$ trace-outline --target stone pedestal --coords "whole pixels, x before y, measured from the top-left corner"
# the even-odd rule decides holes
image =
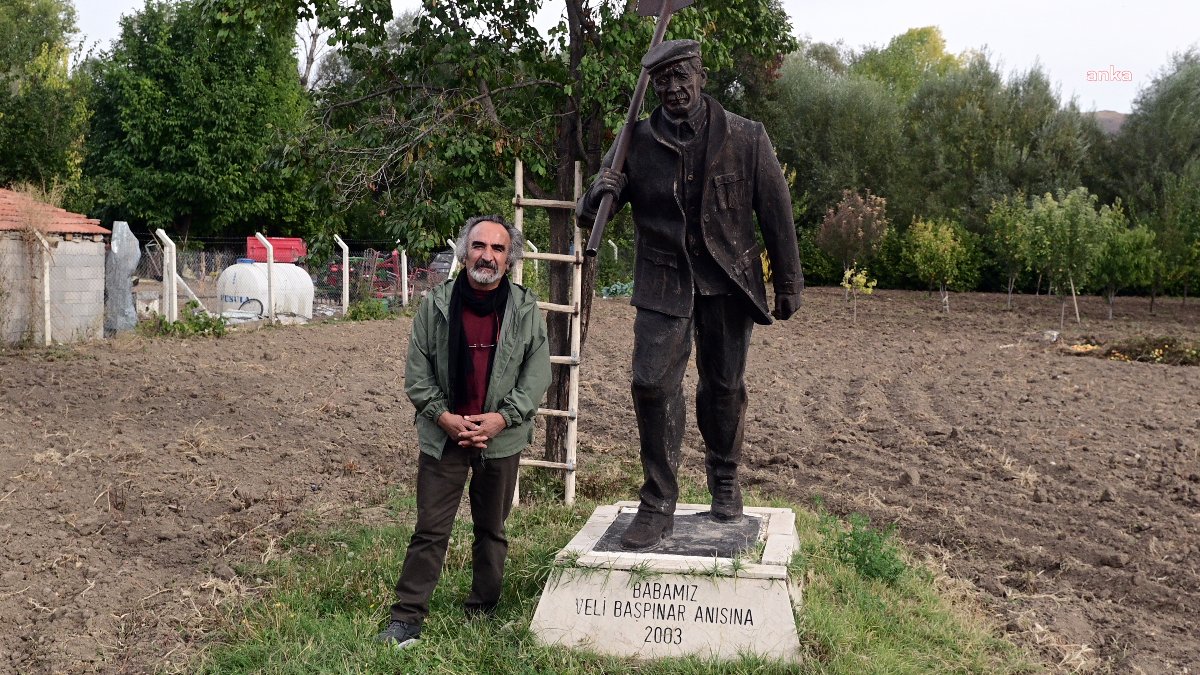
[[[597,508],[581,531],[556,557],[561,566],[548,581],[530,627],[542,642],[626,657],[651,658],[692,655],[726,660],[749,654],[790,662],[800,661],[800,649],[793,611],[801,601],[800,580],[789,580],[787,566],[798,545],[793,510],[747,507],[743,524],[719,524],[707,517],[708,505],[682,504],[677,507],[673,536],[647,552],[622,552],[617,542],[638,502],[621,502]]]

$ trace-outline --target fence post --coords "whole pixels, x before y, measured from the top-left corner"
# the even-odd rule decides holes
[[[452,251],[452,262],[447,274],[448,279],[454,276],[455,271],[457,270],[458,262],[456,246],[455,242],[451,239],[447,239],[446,242]]]
[[[348,313],[349,299],[349,246],[341,239],[339,235],[335,234],[334,239],[342,251],[342,267],[341,265],[342,281],[341,285],[342,293],[342,315],[344,316]]]
[[[39,241],[41,248],[42,276],[43,342],[46,347],[51,346],[52,336],[50,306],[51,301],[50,290],[50,262],[51,248],[49,243],[38,230],[32,229],[33,233]]]
[[[265,247],[267,254],[267,268],[268,281],[267,285],[268,309],[268,316],[271,323],[275,323],[274,289],[273,288],[274,259],[273,246],[263,234],[255,232],[255,237]]]
[[[178,310],[176,276],[177,263],[176,258],[176,246],[163,229],[159,228],[155,232],[162,245],[162,263],[163,271],[162,280],[163,308],[166,319],[171,322],[178,322]]]
[[[400,276],[402,306],[408,306],[409,302],[408,269],[408,262],[406,250],[399,250],[400,261],[399,270]]]

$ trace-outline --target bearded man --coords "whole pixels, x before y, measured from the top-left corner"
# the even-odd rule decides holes
[[[471,590],[463,605],[467,615],[491,615],[500,599],[507,546],[504,524],[512,505],[521,451],[532,441],[534,416],[551,380],[546,326],[533,292],[508,281],[507,272],[522,256],[524,240],[520,231],[495,214],[470,218],[462,229],[455,250],[463,269],[456,279],[438,286],[422,301],[412,327],[405,374],[405,392],[414,406],[419,448],[417,475],[417,520],[397,585],[389,625],[376,639],[402,648],[417,640],[444,563],[454,518],[470,474],[468,490],[474,534]]]

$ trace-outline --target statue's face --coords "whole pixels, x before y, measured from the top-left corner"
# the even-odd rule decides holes
[[[698,60],[685,60],[668,64],[654,71],[651,75],[652,86],[662,106],[672,117],[683,117],[689,115],[699,108],[702,102],[701,91],[706,81],[706,75]]]

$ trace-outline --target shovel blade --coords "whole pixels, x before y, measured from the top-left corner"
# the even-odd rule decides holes
[[[694,4],[695,0],[638,0],[637,10],[638,16],[651,17],[655,17],[659,16],[665,3],[670,3],[669,13],[673,13]]]

